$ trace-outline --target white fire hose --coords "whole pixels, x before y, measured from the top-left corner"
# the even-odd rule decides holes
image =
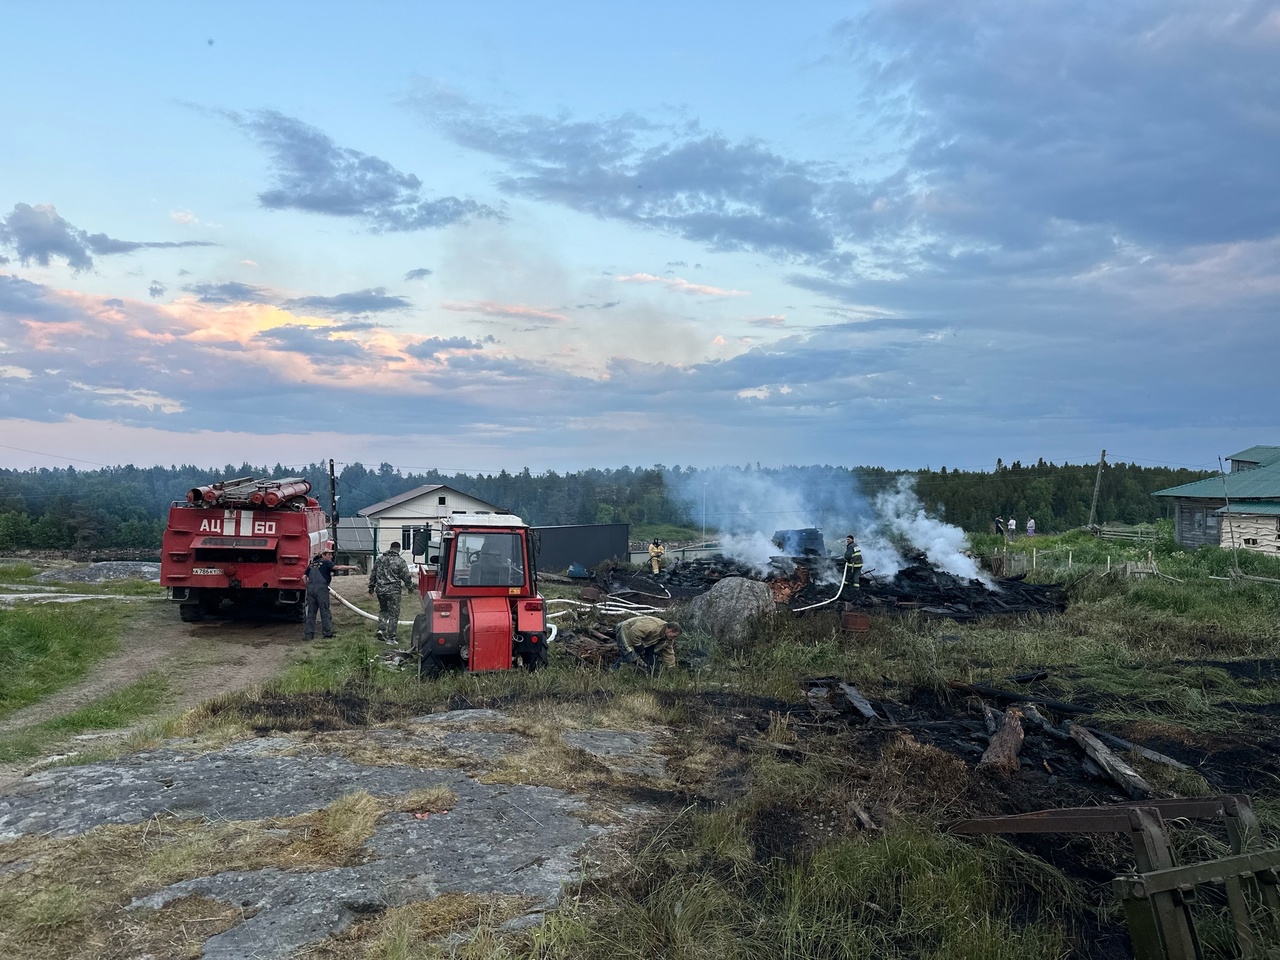
[[[838,599],[843,591],[847,577],[848,571],[848,564],[845,563],[840,586],[835,595],[830,599],[799,608],[794,608],[792,612],[797,613],[806,611],[827,605]]]
[[[378,616],[370,613],[356,606],[341,596],[330,586],[328,591],[335,597],[346,607],[365,619],[373,621],[378,621]],[[553,642],[558,632],[558,630],[555,624],[549,624],[550,631],[545,641],[547,643]],[[398,626],[413,626],[413,621],[397,621]]]

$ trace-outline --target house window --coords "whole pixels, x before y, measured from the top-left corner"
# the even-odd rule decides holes
[[[438,505],[442,506],[446,505],[447,497],[442,495],[438,497]]]
[[[1259,541],[1255,538],[1244,538],[1243,542],[1245,546],[1257,546]]]
[[[400,541],[402,548],[411,549],[412,541],[412,528],[408,526],[403,526],[401,529],[401,534]]]
[[[1205,511],[1202,509],[1196,509],[1192,511],[1192,530],[1196,533],[1203,533],[1205,529]]]

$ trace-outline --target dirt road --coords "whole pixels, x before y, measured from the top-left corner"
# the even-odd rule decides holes
[[[279,673],[292,660],[306,653],[301,624],[282,619],[264,620],[211,619],[197,623],[182,623],[175,605],[159,600],[129,605],[121,631],[119,649],[91,669],[85,680],[0,720],[0,736],[11,735],[84,706],[140,680],[152,671],[160,671],[169,681],[171,696],[160,712],[161,716],[177,715],[215,696],[264,683]],[[373,630],[365,621],[333,600],[335,628],[340,631]],[[30,761],[17,764],[0,764],[0,791],[39,763]],[[335,578],[336,590],[359,604],[365,578]],[[133,730],[84,735],[80,741],[101,745],[125,739]],[[406,598],[406,610],[412,606],[412,598]]]

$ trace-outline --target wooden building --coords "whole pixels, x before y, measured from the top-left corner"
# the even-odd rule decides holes
[[[1280,554],[1280,446],[1254,446],[1229,457],[1230,471],[1226,474],[1158,491],[1152,495],[1174,499],[1175,540],[1184,547],[1195,547],[1210,544],[1230,548],[1255,550],[1273,555]]]

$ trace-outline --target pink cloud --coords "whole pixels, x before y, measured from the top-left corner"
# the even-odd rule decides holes
[[[730,290],[702,284],[696,284],[678,277],[667,278],[649,274],[639,273],[625,276],[619,276],[615,278],[618,282],[637,283],[660,283],[670,291],[700,296],[727,297],[746,296],[750,294],[746,291]]]
[[[744,321],[751,326],[776,328],[786,325],[786,315],[770,315],[759,317],[749,318]]]
[[[440,304],[443,309],[458,312],[477,313],[488,316],[503,317],[514,319],[537,320],[564,322],[567,318],[563,315],[548,310],[531,307],[523,304],[506,304],[493,301],[445,301]]]

